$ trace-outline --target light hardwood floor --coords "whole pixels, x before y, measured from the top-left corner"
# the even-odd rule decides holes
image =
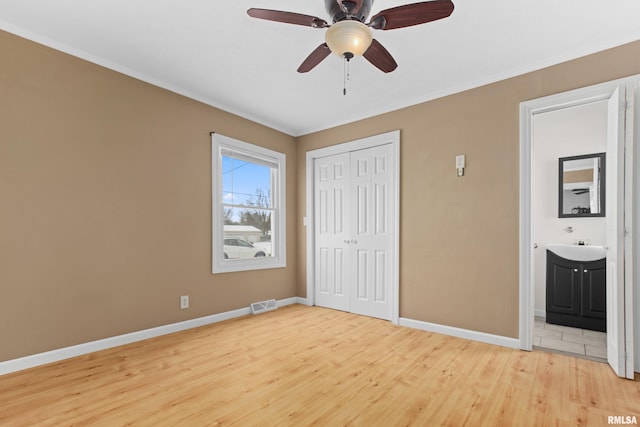
[[[145,426],[203,426],[224,425],[247,426],[345,426],[607,426],[608,416],[635,416],[640,420],[640,382],[618,379],[606,364],[545,352],[524,352],[392,325],[384,321],[321,308],[293,305],[267,313],[224,322],[100,352],[0,377],[0,426],[138,425]]]

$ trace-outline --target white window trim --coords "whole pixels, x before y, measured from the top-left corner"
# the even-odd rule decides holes
[[[212,273],[219,273],[233,272],[286,267],[286,163],[284,154],[218,134],[212,132]],[[224,220],[222,200],[223,193],[221,176],[222,172],[222,151],[235,149],[255,158],[257,162],[266,161],[277,166],[277,172],[274,177],[271,197],[273,205],[277,210],[275,221],[272,225],[274,229],[272,240],[272,256],[247,259],[224,259]]]

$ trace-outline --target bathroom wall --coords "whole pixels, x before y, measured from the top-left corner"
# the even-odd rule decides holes
[[[533,204],[534,241],[538,246],[534,253],[535,309],[536,316],[545,316],[545,299],[546,245],[552,243],[574,244],[579,240],[584,240],[587,244],[604,245],[606,236],[605,218],[558,218],[558,161],[560,157],[606,152],[607,108],[606,100],[593,103],[539,114],[534,119],[533,162],[534,177]],[[565,231],[569,226],[573,229],[572,233]]]

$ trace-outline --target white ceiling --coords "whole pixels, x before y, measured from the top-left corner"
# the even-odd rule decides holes
[[[640,0],[454,0],[455,10],[449,18],[413,27],[387,31],[374,31],[374,37],[388,49],[399,65],[396,71],[385,75],[361,57],[351,62],[347,96],[343,96],[343,60],[333,54],[306,75],[295,70],[311,51],[324,41],[324,30],[248,18],[246,10],[252,7],[290,11],[316,16],[331,21],[324,8],[324,0],[293,1],[279,0],[0,0],[0,28],[220,108],[296,136],[354,121],[457,92],[640,39]],[[414,1],[409,0],[375,0],[371,14]]]

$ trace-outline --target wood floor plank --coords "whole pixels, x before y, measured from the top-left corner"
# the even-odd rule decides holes
[[[127,345],[0,377],[0,426],[219,426],[517,426],[606,426],[608,416],[640,416],[640,382],[618,379],[606,364],[539,351],[525,352],[392,325],[388,322],[327,309],[294,305],[256,316],[250,316]]]

